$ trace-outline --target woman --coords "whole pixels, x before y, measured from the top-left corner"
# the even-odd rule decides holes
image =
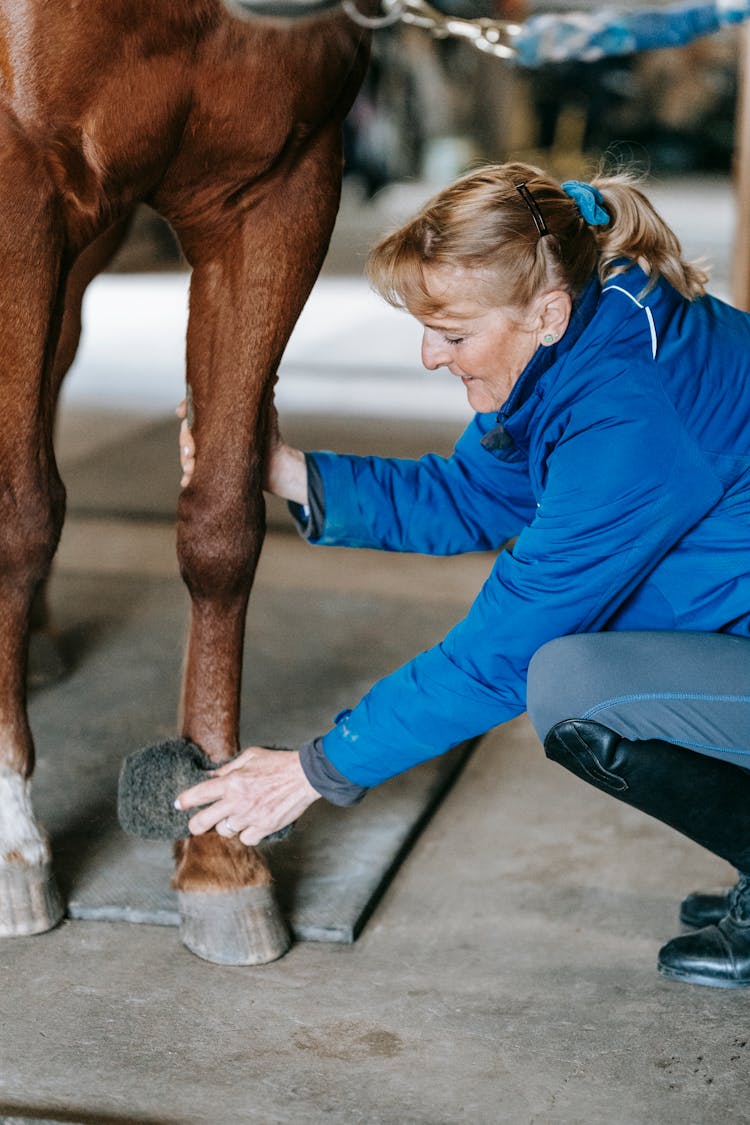
[[[674,979],[730,987],[750,986],[750,772],[750,582],[750,317],[704,294],[705,273],[683,260],[678,241],[639,189],[623,176],[563,184],[523,163],[473,171],[433,199],[416,218],[376,247],[369,261],[370,278],[387,301],[406,309],[424,325],[422,360],[429,370],[445,366],[462,381],[476,414],[448,460],[431,455],[412,461],[300,453],[277,439],[269,458],[267,487],[289,500],[309,542],[441,554],[497,548],[517,536],[512,549],[502,551],[468,615],[436,646],[381,681],[326,734],[292,755],[251,748],[210,780],[180,795],[183,808],[214,802],[191,819],[192,832],[215,830],[252,844],[297,816],[320,795],[340,805],[359,801],[368,788],[527,709],[549,757],[597,787],[665,822],[738,867],[742,877],[729,896],[693,896],[683,904],[684,919],[702,928],[672,940],[660,953],[659,969]],[[188,481],[195,452],[185,431],[183,457]]]

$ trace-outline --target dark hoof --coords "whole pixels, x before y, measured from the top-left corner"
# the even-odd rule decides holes
[[[189,950],[208,962],[226,965],[251,965],[264,964],[278,959],[288,950],[291,940],[287,926],[280,912],[272,885],[262,885],[226,891],[208,892],[177,892],[181,919],[180,932],[182,941]]]

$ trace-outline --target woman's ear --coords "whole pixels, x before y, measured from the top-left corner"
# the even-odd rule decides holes
[[[538,338],[540,343],[545,346],[550,346],[563,336],[568,326],[572,309],[572,301],[570,295],[564,290],[552,290],[542,294],[537,298],[538,332]]]

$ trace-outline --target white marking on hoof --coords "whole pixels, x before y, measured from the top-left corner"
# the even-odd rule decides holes
[[[35,821],[30,798],[30,783],[8,767],[0,766],[0,936],[7,937],[31,935],[52,929],[62,918],[64,909],[50,866],[50,850],[46,836]]]
[[[0,867],[12,866],[39,867],[49,862],[50,856],[49,845],[45,835],[35,821],[30,798],[30,782],[8,767],[0,766]]]

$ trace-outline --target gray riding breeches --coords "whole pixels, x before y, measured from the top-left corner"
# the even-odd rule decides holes
[[[532,658],[528,673],[527,711],[541,740],[552,727],[563,720],[577,718],[598,722],[629,740],[657,739],[670,742],[750,769],[750,639],[726,634],[687,632],[610,632],[565,636],[545,644]]]

